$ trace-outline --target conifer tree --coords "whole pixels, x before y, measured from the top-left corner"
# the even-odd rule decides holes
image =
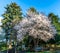
[[[11,45],[11,41],[13,41],[11,40],[16,41],[16,37],[17,39],[16,34],[16,30],[13,29],[13,26],[19,22],[22,18],[22,14],[20,6],[19,6],[15,3],[11,3],[5,7],[5,11],[3,15],[2,15],[4,19],[2,21],[2,28],[3,28],[5,32],[6,42],[9,41]]]

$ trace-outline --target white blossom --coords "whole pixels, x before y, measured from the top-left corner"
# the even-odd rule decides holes
[[[16,24],[14,28],[17,30],[17,39],[20,41],[23,39],[27,32],[29,35],[30,36],[34,37],[32,38],[37,38],[43,40],[43,41],[47,41],[52,38],[54,38],[54,37],[56,33],[55,27],[51,24],[51,21],[49,21],[48,17],[44,15],[40,14],[36,14],[31,12],[28,12],[26,18],[23,18],[21,22],[20,20],[20,23]]]

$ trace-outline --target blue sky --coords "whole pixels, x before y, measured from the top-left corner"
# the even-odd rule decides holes
[[[23,13],[26,13],[26,10],[30,7],[34,7],[40,12],[42,12],[47,15],[51,12],[56,13],[54,14],[59,15],[60,18],[60,0],[0,0],[0,18],[1,16],[4,12],[5,11],[4,7],[8,4],[12,3],[10,2],[15,2],[20,6],[21,6]]]

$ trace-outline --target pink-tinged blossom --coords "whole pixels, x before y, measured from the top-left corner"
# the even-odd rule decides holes
[[[19,41],[23,40],[23,39],[27,32],[29,35],[30,36],[34,37],[32,38],[37,38],[43,40],[43,41],[47,41],[52,38],[54,38],[54,37],[56,33],[55,27],[51,24],[51,21],[49,21],[48,17],[44,16],[46,15],[41,14],[37,14],[32,12],[28,12],[26,18],[24,18],[19,22],[21,23],[16,24],[14,28],[17,30],[17,38]]]

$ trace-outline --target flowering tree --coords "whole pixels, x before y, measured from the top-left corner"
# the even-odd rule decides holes
[[[27,15],[26,17],[22,19],[22,22],[21,20],[19,24],[15,24],[17,25],[14,27],[17,31],[17,38],[19,41],[23,40],[24,36],[28,33],[28,35],[33,37],[35,41],[35,39],[40,39],[46,42],[47,41],[50,39],[54,39],[54,37],[56,33],[55,27],[50,23],[52,22],[48,20],[48,16],[47,18],[46,16],[42,14],[38,14],[31,11],[29,11],[28,10]],[[35,43],[36,45],[36,42]]]

